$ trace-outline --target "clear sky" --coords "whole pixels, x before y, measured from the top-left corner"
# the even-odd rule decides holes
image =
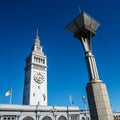
[[[24,75],[25,59],[30,52],[30,49],[33,44],[36,33],[37,27],[39,30],[39,35],[44,52],[47,56],[48,62],[48,101],[49,105],[53,105],[66,106],[70,105],[69,96],[72,95],[75,106],[79,106],[81,110],[84,108],[83,103],[80,99],[83,96],[87,94],[85,88],[88,81],[88,76],[84,56],[84,52],[82,47],[80,41],[74,38],[72,34],[65,28],[75,17],[79,15],[79,11],[78,7],[80,6],[81,11],[85,11],[86,12],[100,22],[100,27],[98,28],[96,36],[93,39],[93,52],[95,56],[99,74],[100,78],[106,83],[111,103],[114,111],[120,111],[120,37],[120,0],[0,0],[0,103],[9,103],[9,97],[5,97],[5,92],[12,87],[13,91],[12,104],[22,104],[23,86]]]

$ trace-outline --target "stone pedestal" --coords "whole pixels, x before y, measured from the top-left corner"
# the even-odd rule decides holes
[[[110,103],[107,91],[106,86],[101,80],[97,80],[95,81],[91,81],[87,84],[86,88],[88,100],[89,105],[90,109],[91,120],[113,120],[113,117]]]

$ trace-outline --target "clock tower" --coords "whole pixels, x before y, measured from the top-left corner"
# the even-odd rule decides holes
[[[38,30],[37,33],[36,37],[34,41],[34,44],[31,49],[31,52],[26,59],[26,63],[25,68],[24,85],[23,100],[23,104],[28,105],[47,105],[47,60],[46,56],[43,52],[42,50],[42,46],[40,44],[40,40],[38,34]]]

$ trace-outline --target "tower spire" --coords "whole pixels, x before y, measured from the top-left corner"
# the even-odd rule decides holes
[[[35,44],[41,45],[40,44],[40,42],[38,34],[38,27],[36,33]]]
[[[36,38],[39,38],[38,33],[38,27],[36,33]]]

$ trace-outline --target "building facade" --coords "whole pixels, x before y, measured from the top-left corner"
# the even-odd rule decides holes
[[[0,120],[91,120],[90,117],[89,111],[83,111],[79,110],[79,107],[69,106],[48,106],[32,105],[16,105],[4,104],[0,104]],[[114,120],[120,120],[120,112],[113,112],[113,116]]]
[[[88,110],[86,113],[81,111],[80,111],[78,107],[76,107],[70,106],[72,107],[64,106],[48,106],[32,105],[20,105],[0,104],[0,120],[86,120],[85,118],[87,118],[87,120],[91,120],[90,119],[90,115],[89,117]]]

